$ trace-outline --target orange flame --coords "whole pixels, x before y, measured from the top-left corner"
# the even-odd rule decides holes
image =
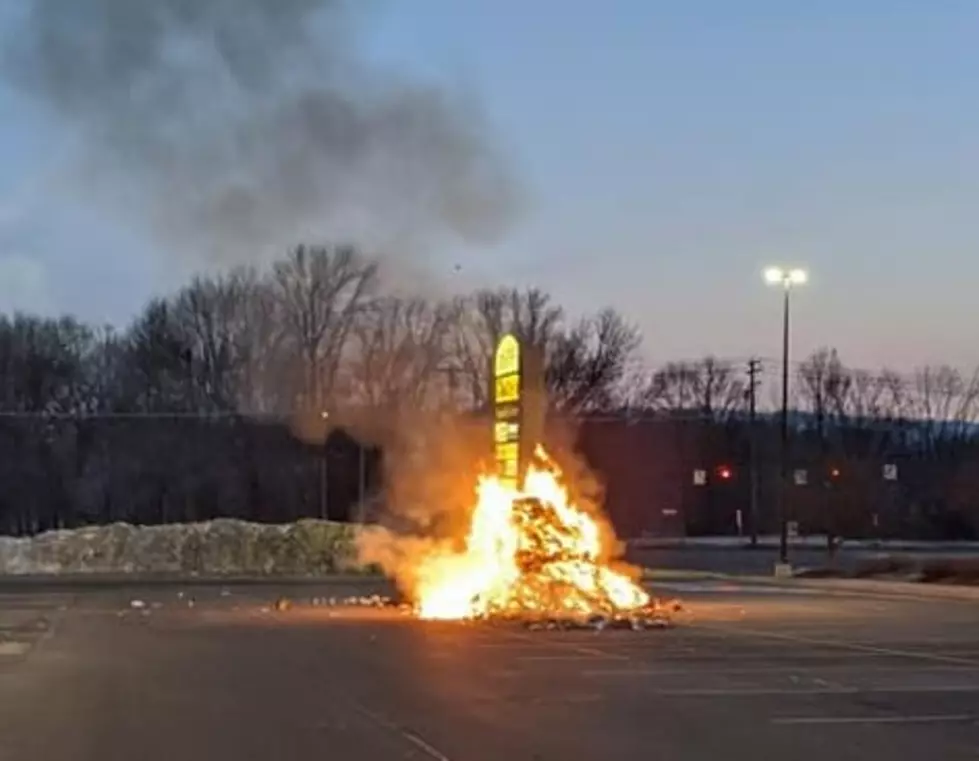
[[[520,491],[495,477],[483,477],[478,484],[476,504],[463,551],[456,553],[441,550],[425,556],[415,570],[415,596],[420,617],[430,619],[461,619],[497,615],[527,615],[580,616],[615,613],[644,607],[650,600],[649,595],[626,575],[610,567],[603,559],[602,535],[596,519],[571,503],[556,467],[538,447],[537,458],[542,464],[529,468]]]

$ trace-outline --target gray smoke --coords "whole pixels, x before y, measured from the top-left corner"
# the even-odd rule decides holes
[[[358,49],[358,20],[351,11],[353,0],[30,0],[6,45],[5,72],[19,88],[51,109],[78,139],[82,155],[73,175],[78,190],[107,202],[119,214],[148,224],[154,235],[172,249],[236,259],[309,238],[341,238],[374,242],[423,240],[449,233],[474,241],[492,240],[504,230],[515,208],[512,182],[478,109],[461,96],[438,87],[412,81],[368,63]]]

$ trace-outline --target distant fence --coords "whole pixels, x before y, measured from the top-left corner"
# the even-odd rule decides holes
[[[384,494],[383,450],[336,429],[321,441],[297,438],[287,421],[231,415],[128,415],[66,416],[0,414],[0,533],[28,534],[47,529],[119,521],[148,524],[230,517],[277,524],[311,516],[343,521],[362,518],[362,506]],[[576,446],[603,485],[606,508],[622,537],[777,533],[780,466],[778,428],[770,418],[751,426],[743,419],[716,420],[704,417],[593,415],[576,420]],[[861,433],[822,441],[805,432],[793,432],[787,489],[789,517],[802,533],[832,533],[856,538],[979,539],[979,449],[971,438],[937,450],[881,445],[879,435],[870,447]]]
[[[305,443],[294,436],[286,422],[227,416],[168,415],[46,416],[0,415],[0,532],[15,535],[35,533],[41,530],[118,521],[146,524],[205,520],[217,517],[233,517],[277,524],[311,516],[343,521],[356,517],[357,507],[380,488],[380,451],[336,430],[320,444]]]
[[[605,482],[607,507],[623,537],[778,533],[778,496],[782,482],[779,428],[775,419],[760,420],[752,427],[744,418],[728,420],[600,417],[581,421],[579,446]],[[836,433],[824,441],[809,431],[793,431],[788,454],[786,488],[787,518],[800,533],[841,535],[856,538],[979,539],[979,448],[973,438],[915,448],[862,431]]]

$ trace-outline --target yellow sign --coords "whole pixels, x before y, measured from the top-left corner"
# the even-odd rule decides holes
[[[497,458],[502,461],[516,461],[518,454],[518,445],[515,441],[508,443],[502,443],[497,446]]]
[[[520,410],[517,404],[511,403],[496,406],[496,420],[517,420],[519,423]]]
[[[495,425],[495,431],[494,440],[496,444],[501,444],[517,440],[519,435],[519,428],[517,424],[504,421],[498,421]]]
[[[518,401],[520,397],[520,378],[518,374],[513,374],[495,378],[495,402],[499,404]]]
[[[519,450],[517,442],[502,444],[497,445],[496,457],[500,475],[511,478],[517,477],[519,466]]]
[[[508,334],[501,338],[496,348],[493,365],[493,400],[495,409],[494,440],[498,475],[515,487],[520,468],[520,405],[521,387],[520,344],[515,336]]]
[[[507,334],[502,337],[497,346],[494,362],[494,376],[498,378],[505,375],[516,374],[520,373],[520,349],[519,342],[516,337],[511,334]]]

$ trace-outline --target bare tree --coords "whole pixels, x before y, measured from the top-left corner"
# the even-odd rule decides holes
[[[538,289],[500,289],[479,291],[469,297],[458,300],[455,305],[457,319],[450,342],[452,350],[452,365],[467,387],[469,402],[476,407],[488,403],[489,367],[496,342],[507,332],[513,332],[525,345],[539,347],[545,351],[563,317],[563,310],[552,303],[549,295]]]
[[[199,395],[198,404],[203,408],[234,409],[238,390],[238,376],[247,360],[242,351],[247,351],[248,343],[240,334],[246,327],[242,318],[245,305],[241,279],[233,275],[228,277],[196,278],[176,296],[174,305],[175,317],[193,354],[195,383],[195,391]]]
[[[435,393],[444,390],[439,377],[442,372],[453,315],[452,305],[429,302],[423,299],[384,296],[367,303],[353,328],[346,370],[349,402],[377,410],[396,410],[400,408],[428,409],[440,403]]]
[[[637,328],[612,309],[605,309],[594,317],[584,318],[569,330],[555,331],[547,351],[546,362],[546,379],[551,401],[555,407],[572,412],[621,408],[626,402],[626,389],[624,383],[641,339]]]
[[[150,302],[128,330],[126,337],[126,378],[122,389],[120,402],[123,409],[145,412],[193,412],[195,392],[193,381],[193,350],[175,315],[173,305],[167,300],[157,299]]]
[[[810,410],[817,418],[817,424],[822,432],[826,415],[833,411],[839,411],[844,405],[851,381],[851,377],[841,362],[835,349],[822,348],[815,351],[800,363],[796,376],[798,381],[796,388],[801,408]]]
[[[847,408],[851,418],[871,422],[875,424],[886,421],[893,425],[899,425],[900,403],[902,391],[902,384],[899,374],[886,369],[877,374],[865,371],[851,371],[847,397]]]
[[[48,319],[19,314],[10,319],[0,316],[0,410],[14,417],[3,419],[0,428],[0,480],[5,486],[0,492],[0,520],[9,531],[28,531],[73,524],[75,509],[73,487],[80,456],[79,427],[75,424],[59,424],[60,416],[85,413],[95,406],[95,383],[88,367],[99,347],[93,330],[71,318]]]
[[[538,289],[503,289],[480,291],[455,303],[456,317],[450,340],[451,355],[448,360],[452,372],[458,374],[465,385],[469,402],[477,407],[488,403],[489,371],[494,346],[505,333],[513,332],[524,345],[541,351],[550,403],[555,407],[570,411],[581,411],[625,404],[624,382],[640,342],[638,330],[613,309],[606,309],[594,315],[584,317],[571,326],[565,325],[563,309],[553,303],[549,295]]]
[[[923,443],[928,453],[937,456],[944,450],[974,435],[972,428],[979,418],[979,371],[969,376],[964,376],[957,370],[948,366],[922,367],[915,374],[912,382],[903,397],[902,414],[924,434]]]
[[[94,331],[71,318],[47,319],[17,313],[12,320],[0,315],[0,407],[7,411],[20,411],[61,413],[75,411],[84,403],[87,392],[85,366],[89,356],[95,349]]]
[[[377,269],[375,264],[367,261],[351,247],[328,248],[299,246],[284,260],[274,264],[271,282],[276,314],[282,329],[282,350],[295,352],[299,367],[292,366],[298,375],[295,400],[301,408],[318,409],[326,407],[337,375],[347,338],[375,283]]]
[[[834,349],[822,348],[813,353],[800,364],[797,374],[797,386],[798,408],[812,414],[814,430],[824,455],[872,457],[881,453],[894,438],[902,423],[903,385],[898,374],[886,370],[876,374],[846,367]]]
[[[678,362],[670,363],[653,373],[641,398],[644,405],[653,409],[671,412],[695,413],[709,419],[725,419],[734,411],[743,407],[746,397],[746,383],[739,370],[733,363],[717,359],[710,356],[695,362]]]

